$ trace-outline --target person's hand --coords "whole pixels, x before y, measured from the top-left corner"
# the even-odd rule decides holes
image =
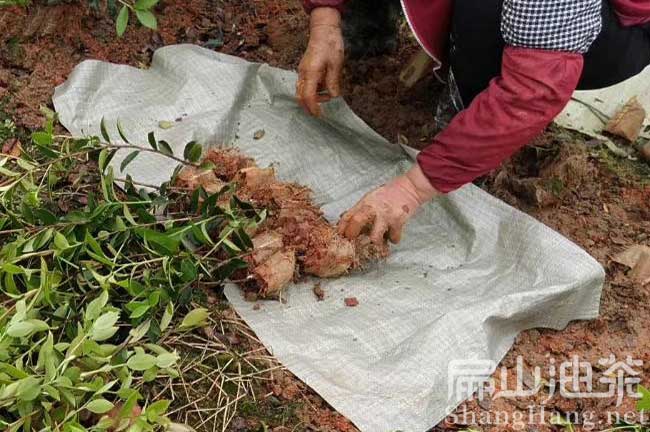
[[[341,20],[340,13],[334,8],[320,7],[311,12],[310,37],[308,47],[299,67],[299,78],[296,91],[298,102],[307,112],[314,116],[320,116],[321,110],[319,104],[341,95],[340,80],[344,59],[344,43],[340,24]]]
[[[368,232],[373,243],[380,245],[384,242],[387,234],[391,242],[400,243],[403,227],[419,207],[436,196],[441,195],[430,183],[417,164],[404,175],[396,178],[390,182],[369,193],[354,207],[344,214],[338,226],[338,232],[352,241],[364,232]]]

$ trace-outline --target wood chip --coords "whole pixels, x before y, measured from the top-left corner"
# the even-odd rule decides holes
[[[347,307],[354,307],[358,306],[359,302],[357,298],[355,297],[347,297],[349,298],[345,298],[344,302]]]
[[[322,288],[320,283],[316,283],[313,288],[314,295],[315,295],[318,301],[323,301],[325,297],[325,292]]]
[[[427,74],[429,74],[434,64],[434,61],[425,51],[421,50],[412,57],[400,74],[400,80],[406,88],[411,88],[421,79]]]
[[[259,140],[263,138],[265,135],[265,130],[261,129],[254,133],[254,138],[255,140]]]

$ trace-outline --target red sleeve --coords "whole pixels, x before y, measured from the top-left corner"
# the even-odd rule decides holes
[[[476,97],[470,106],[455,117],[447,128],[436,137],[433,143],[419,154],[418,163],[435,188],[444,193],[453,191],[496,168],[506,159],[541,133],[566,106],[577,86],[582,73],[584,61],[582,55],[564,52],[507,47],[503,55],[501,76],[492,80],[488,88]]]
[[[332,7],[337,9],[341,12],[343,12],[343,7],[347,0],[303,0],[303,4],[305,8],[305,10],[309,13],[314,9],[318,7]]]
[[[624,26],[633,26],[645,24],[650,22],[650,3],[646,0],[612,0],[614,7],[619,18]]]

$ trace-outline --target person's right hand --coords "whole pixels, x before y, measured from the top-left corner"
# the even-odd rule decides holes
[[[299,66],[299,78],[296,91],[299,104],[310,114],[317,117],[321,114],[320,104],[341,95],[340,82],[344,58],[344,43],[340,23],[341,19],[339,11],[332,8],[322,7],[314,10],[311,15],[310,38],[307,50]]]

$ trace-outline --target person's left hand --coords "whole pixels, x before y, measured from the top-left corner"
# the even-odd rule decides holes
[[[352,241],[365,231],[369,231],[371,241],[378,245],[384,243],[386,234],[392,243],[400,243],[403,227],[419,207],[441,193],[432,186],[417,164],[405,174],[394,179],[390,182],[369,193],[354,207],[344,214],[338,225],[338,232]]]

